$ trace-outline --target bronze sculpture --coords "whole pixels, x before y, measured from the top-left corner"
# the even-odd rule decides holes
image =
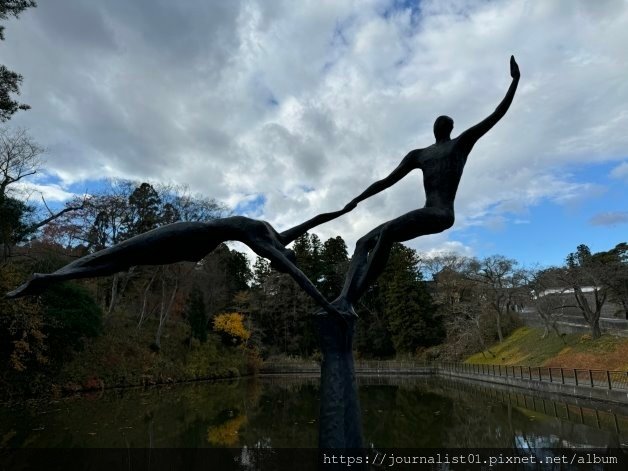
[[[198,261],[224,241],[237,240],[246,244],[259,255],[269,259],[275,268],[289,274],[330,316],[318,316],[323,358],[321,369],[321,402],[319,447],[324,448],[362,448],[362,441],[359,406],[353,359],[352,344],[356,316],[354,305],[367,288],[381,273],[387,262],[393,243],[406,241],[423,235],[440,233],[454,224],[454,200],[467,158],[476,142],[504,116],[513,100],[520,77],[519,67],[511,55],[510,64],[511,84],[504,98],[492,114],[454,139],[450,137],[454,121],[446,116],[439,116],[434,123],[435,145],[409,152],[389,176],[373,184],[339,211],[319,215],[289,230],[278,234],[269,223],[238,216],[201,223],[177,223],[150,231],[104,250],[81,258],[50,274],[36,274],[26,283],[6,295],[12,297],[35,294],[54,282],[68,279],[109,275],[136,265],[168,264],[178,261]],[[380,192],[396,183],[415,168],[423,171],[426,200],[425,206],[382,224],[358,240],[341,295],[331,303],[322,296],[310,281],[295,265],[294,253],[285,246],[310,229],[353,210],[359,202]]]
[[[341,295],[333,302],[341,311],[354,313],[353,306],[371,282],[379,276],[385,267],[393,243],[407,241],[423,235],[439,233],[451,227],[454,222],[454,200],[467,158],[476,142],[504,116],[512,101],[520,78],[519,69],[513,55],[510,60],[511,84],[504,98],[491,115],[452,140],[450,134],[453,128],[453,120],[447,116],[439,116],[434,122],[434,133],[436,142],[427,148],[412,150],[403,159],[397,168],[385,178],[371,185],[344,208],[348,211],[356,207],[359,202],[372,196],[393,185],[415,168],[423,171],[426,202],[424,207],[405,214],[380,225],[358,240]]]
[[[353,305],[371,282],[381,273],[387,261],[392,243],[406,241],[424,235],[442,232],[454,224],[454,200],[467,158],[476,142],[504,116],[512,101],[518,84],[520,73],[515,59],[511,55],[510,70],[513,79],[505,97],[492,114],[454,139],[450,137],[454,121],[447,116],[439,116],[433,125],[436,143],[426,148],[410,151],[391,174],[370,186],[340,211],[322,214],[281,233],[277,233],[269,223],[240,216],[236,216],[204,222],[181,222],[161,227],[75,261],[51,274],[36,274],[28,282],[6,295],[16,297],[34,293],[55,281],[96,276],[104,276],[128,269],[134,265],[149,265],[173,263],[177,261],[198,261],[224,241],[237,240],[246,244],[260,256],[270,259],[274,267],[291,275],[303,289],[328,312],[335,313],[339,310],[347,315],[355,316]],[[313,285],[295,265],[293,254],[285,246],[310,229],[353,210],[359,202],[380,192],[396,183],[414,169],[423,170],[426,199],[425,206],[382,224],[358,240],[342,293],[330,306]]]

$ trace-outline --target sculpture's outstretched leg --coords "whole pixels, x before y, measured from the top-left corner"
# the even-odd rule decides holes
[[[287,248],[282,250],[270,244],[262,243],[250,244],[251,248],[259,255],[270,260],[275,268],[282,272],[290,275],[304,291],[314,299],[327,313],[343,317],[347,316],[348,314],[337,309],[323,296],[304,273],[293,263],[289,259],[286,254],[288,252]]]

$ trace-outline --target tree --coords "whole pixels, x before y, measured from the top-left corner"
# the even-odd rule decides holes
[[[22,241],[28,235],[30,224],[27,220],[32,213],[34,208],[19,200],[11,197],[5,197],[0,206],[0,242],[3,247],[3,257],[6,261],[10,252],[10,248],[14,245]]]
[[[41,304],[31,299],[8,300],[0,295],[0,383],[8,382],[7,376],[15,372],[23,372],[33,366],[39,366],[48,363],[46,340]],[[0,266],[0,291],[4,293],[13,288],[25,277],[24,270],[20,270],[15,264],[10,262]]]
[[[23,79],[21,75],[15,72],[8,70],[4,65],[0,65],[0,122],[4,122],[10,119],[12,115],[20,109],[25,110],[30,109],[29,105],[19,103],[15,100],[11,98],[11,94],[15,94],[19,95],[19,87]],[[17,18],[21,12],[30,7],[36,7],[35,1],[31,0],[2,0],[0,3],[0,21],[3,21],[12,16]],[[0,40],[4,40],[4,26],[0,25]]]
[[[444,338],[445,331],[440,317],[418,269],[419,259],[418,254],[414,250],[399,244],[395,244],[392,249],[389,261],[385,270],[381,277],[380,287],[385,301],[385,313],[389,323],[392,341],[398,353],[405,352],[413,353],[420,347],[425,347],[437,344]]]
[[[346,244],[340,235],[336,237],[331,238],[324,242],[321,254],[321,271],[321,279],[318,287],[321,293],[328,299],[335,299],[341,292],[349,262],[347,248]]]
[[[160,196],[156,189],[150,184],[144,182],[135,188],[128,197],[128,203],[126,213],[124,219],[124,240],[148,231],[157,227],[162,223],[161,205],[162,201]],[[169,207],[169,212],[168,216],[174,216],[173,208]]]
[[[314,234],[305,233],[294,241],[292,249],[295,253],[297,264],[303,273],[316,285],[318,284],[320,276],[320,239]]]
[[[248,290],[250,282],[253,276],[246,254],[234,250],[228,251],[228,255],[225,261],[228,287],[228,296],[232,299],[239,292]]]
[[[263,259],[258,258],[254,266],[253,289],[250,299],[251,312],[260,329],[264,345],[270,353],[281,352],[285,354],[308,356],[316,349],[316,329],[312,321],[312,315],[317,309],[310,297],[306,295],[290,277],[276,271]],[[304,234],[296,240],[292,248],[296,254],[297,264],[319,289],[324,280],[323,272],[325,268],[322,256],[324,250],[317,235]]]
[[[549,268],[536,272],[532,277],[531,286],[533,293],[533,302],[538,315],[544,323],[545,329],[542,338],[545,338],[551,330],[565,343],[564,338],[558,327],[558,323],[563,314],[564,309],[567,307],[565,300],[565,287],[560,288],[559,271],[557,268]]]
[[[400,244],[395,244],[383,273],[372,285],[363,297],[358,307],[358,312],[362,320],[356,338],[356,345],[361,354],[368,356],[385,357],[398,353],[414,353],[421,347],[433,345],[441,341],[445,335],[443,319],[435,304],[419,269],[419,256],[415,251]]]
[[[594,255],[595,259],[604,265],[604,270],[602,270],[602,282],[609,288],[609,300],[618,304],[621,308],[621,316],[628,320],[628,244],[624,242],[618,244],[612,249],[606,252],[601,252]]]
[[[51,359],[63,362],[71,352],[83,349],[83,339],[98,336],[102,328],[102,311],[98,305],[84,288],[72,283],[63,283],[53,287],[45,292],[42,297],[43,311],[43,316],[45,324],[44,332],[47,337],[48,352]]]
[[[244,316],[240,313],[232,312],[234,313],[226,313],[216,316],[213,321],[214,330],[222,336],[224,342],[231,345],[237,345],[245,342],[250,338],[250,333],[244,325]]]
[[[525,287],[527,283],[528,276],[526,271],[517,267],[518,261],[499,255],[495,255],[479,260],[474,260],[469,264],[470,276],[481,284],[488,307],[494,315],[495,325],[499,343],[503,342],[504,336],[504,323],[510,314],[520,308],[529,297]]]
[[[271,273],[270,262],[263,258],[258,256],[253,266],[253,288],[258,289],[262,289],[266,280]]]
[[[561,270],[560,275],[561,280],[572,289],[578,307],[591,329],[592,338],[597,339],[602,335],[599,322],[603,306],[608,298],[609,287],[604,281],[607,274],[607,260],[603,257],[592,255],[588,246],[582,244],[577,247],[576,251],[569,254],[566,259],[566,266]],[[585,286],[592,290],[592,297],[587,295],[584,290]]]
[[[434,257],[426,258],[423,262],[426,267],[432,274],[434,281],[434,300],[444,321],[446,327],[447,337],[443,351],[445,357],[453,359],[459,359],[472,352],[485,351],[492,355],[491,351],[487,347],[487,342],[492,342],[495,337],[494,321],[486,305],[488,299],[483,285],[479,282],[476,275],[479,264],[477,260],[452,253],[446,253]]]
[[[0,212],[4,217],[0,218],[0,243],[3,247],[2,259],[6,260],[10,255],[12,246],[22,241],[29,235],[63,215],[69,212],[76,210],[79,206],[68,205],[56,214],[51,211],[49,216],[37,222],[28,221],[27,216],[33,214],[34,208],[17,198],[16,184],[26,178],[35,174],[40,168],[42,162],[41,157],[43,150],[29,135],[25,130],[21,129],[0,128]]]
[[[23,129],[14,129],[3,127],[0,130],[0,201],[10,194],[11,186],[25,178],[34,175],[41,168],[42,160],[43,148],[36,144],[29,134]]]

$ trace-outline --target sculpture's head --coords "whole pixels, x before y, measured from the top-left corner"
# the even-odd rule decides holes
[[[453,129],[453,125],[454,123],[452,118],[443,115],[438,117],[435,121],[434,126],[434,134],[437,142],[441,142],[445,141],[450,140],[450,134]]]

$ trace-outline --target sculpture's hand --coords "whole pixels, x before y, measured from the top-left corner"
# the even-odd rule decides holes
[[[347,204],[343,209],[342,211],[346,213],[351,211],[357,207],[357,202],[354,200],[353,200]]]
[[[511,77],[514,79],[518,79],[520,78],[520,74],[519,67],[516,61],[515,60],[514,56],[511,55],[510,62],[510,69]]]

